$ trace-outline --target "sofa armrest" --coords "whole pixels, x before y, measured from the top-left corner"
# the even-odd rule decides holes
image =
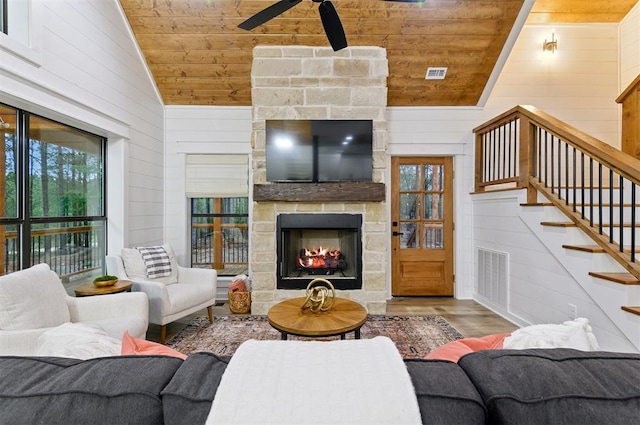
[[[72,322],[82,322],[120,318],[129,318],[142,319],[148,324],[149,301],[144,293],[133,292],[87,297],[67,297],[67,303]]]
[[[184,267],[178,265],[178,283],[183,284],[197,284],[210,283],[215,288],[217,285],[217,271],[214,269],[194,268],[190,268]]]
[[[114,255],[108,255],[105,259],[106,268],[107,274],[112,275],[118,276],[120,278],[125,279],[129,279],[126,272],[122,258],[122,257]]]

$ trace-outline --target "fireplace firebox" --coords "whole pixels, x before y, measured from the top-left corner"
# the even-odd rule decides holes
[[[305,289],[312,280],[321,277],[330,281],[336,289],[347,290],[362,289],[362,214],[280,214],[277,218],[277,289]]]

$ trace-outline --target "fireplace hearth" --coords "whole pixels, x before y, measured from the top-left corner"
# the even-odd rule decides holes
[[[277,289],[305,289],[310,282],[319,276],[329,279],[336,289],[349,290],[362,289],[362,214],[280,214],[277,218]]]

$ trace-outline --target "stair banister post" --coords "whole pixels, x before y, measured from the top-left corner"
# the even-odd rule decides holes
[[[519,163],[518,188],[527,188],[527,203],[537,203],[537,191],[534,186],[530,183],[530,176],[532,176],[534,171],[535,151],[535,127],[526,115],[521,113],[519,118],[520,122],[519,135]]]
[[[476,130],[475,135],[475,192],[485,192],[485,186],[481,184],[484,180],[483,178],[485,170],[484,169],[484,135],[485,133]]]

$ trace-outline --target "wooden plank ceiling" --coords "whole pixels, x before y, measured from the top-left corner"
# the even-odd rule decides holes
[[[388,106],[455,106],[476,105],[523,4],[524,0],[426,0],[422,3],[400,2],[376,0],[333,0],[345,30],[349,46],[378,46],[386,48],[389,62]],[[123,8],[165,103],[169,105],[251,106],[250,77],[253,47],[257,45],[290,45],[329,46],[317,10],[319,4],[309,0],[304,0],[285,13],[249,32],[236,27],[241,22],[277,0],[119,0]],[[530,22],[618,22],[638,0],[538,0],[529,18]],[[424,80],[427,67],[449,67],[445,80]]]

